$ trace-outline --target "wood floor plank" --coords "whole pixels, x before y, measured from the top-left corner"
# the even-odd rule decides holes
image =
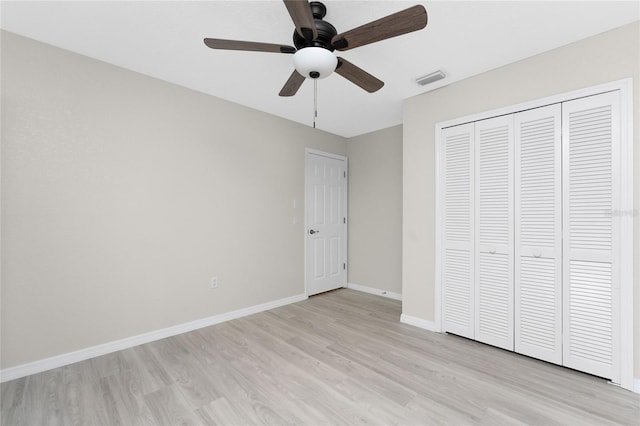
[[[277,341],[261,331],[252,326],[248,329],[241,328],[242,321],[237,321],[238,328],[235,332],[254,335],[256,344],[261,348],[258,354],[261,360],[260,364],[276,375],[279,382],[283,379],[290,391],[286,394],[287,399],[295,400],[297,404],[293,407],[293,411],[303,411],[312,408],[313,412],[305,412],[305,424],[333,424],[337,422],[345,424],[351,424],[363,421],[370,423],[376,418],[369,416],[364,419],[353,410],[354,401],[345,394],[339,392],[340,388],[349,378],[331,365],[323,363],[283,341]],[[329,417],[322,413],[330,413]],[[272,379],[272,385],[276,386]]]
[[[418,395],[406,405],[406,408],[414,413],[421,420],[420,424],[435,425],[463,425],[480,424],[481,419],[472,417],[461,411],[438,402],[422,395]],[[504,422],[496,423],[497,424],[509,424]]]
[[[92,371],[99,378],[107,377],[115,373],[121,372],[127,368],[127,364],[122,351],[118,351],[87,360],[92,365]]]
[[[339,378],[329,379],[335,375],[327,365],[322,368],[323,379],[318,379],[319,375],[315,375],[291,362],[293,355],[290,351],[288,358],[278,355],[285,343],[280,341],[271,341],[272,345],[266,346],[255,339],[251,338],[249,345],[245,339],[238,341],[236,336],[250,337],[259,331],[253,326],[253,332],[247,332],[240,326],[238,321],[226,328],[219,328],[225,338],[237,341],[238,350],[237,356],[233,363],[239,373],[245,375],[247,380],[255,381],[255,377],[260,377],[261,389],[270,401],[279,400],[278,405],[295,414],[295,418],[288,419],[295,424],[311,424],[326,423],[326,419],[318,409],[322,404],[322,399],[317,399],[324,395],[334,393],[332,386]],[[329,380],[329,384],[324,383]],[[320,388],[319,392],[315,391]]]
[[[155,424],[168,426],[179,425],[199,425],[200,421],[195,413],[188,409],[188,404],[183,398],[176,384],[172,384],[164,388],[146,395],[145,400],[154,418]]]
[[[228,401],[232,401],[248,414],[255,419],[255,423],[278,424],[300,424],[301,420],[295,410],[273,410],[271,400],[284,401],[285,405],[290,404],[291,399],[283,395],[283,386],[279,384],[273,385],[273,369],[266,368],[268,360],[255,354],[248,346],[245,339],[233,334],[229,324],[224,324],[224,327],[216,327],[204,333],[205,337],[225,347],[224,354],[211,353],[210,364],[205,364],[206,369],[203,373],[213,382],[217,383],[221,392]]]
[[[202,424],[211,425],[246,425],[255,423],[255,420],[248,416],[245,410],[238,410],[237,405],[229,402],[226,398],[222,397],[208,404],[197,409],[195,412]]]
[[[91,400],[92,391],[91,387],[93,383],[92,379],[93,373],[89,368],[89,362],[82,362],[68,366],[62,367],[63,381],[60,390],[64,399],[64,407],[65,423],[75,425],[91,425],[100,424],[99,420],[96,416],[97,412],[102,412],[101,409],[96,410],[96,401]]]
[[[126,373],[133,375],[137,378],[141,393],[144,394],[153,392],[169,385],[174,382],[168,373],[166,368],[156,356],[152,350],[150,345],[142,345],[124,350],[122,353],[127,365]]]
[[[207,380],[202,374],[200,366],[196,361],[193,354],[184,342],[186,336],[175,336],[156,342],[151,346],[151,350],[158,361],[162,365],[178,391],[182,393],[185,401],[188,401],[189,409],[192,410],[204,405],[208,404],[221,396],[218,392],[214,384]]]
[[[35,375],[27,377],[24,395],[24,408],[21,412],[30,419],[31,424],[44,425],[56,425],[65,423],[63,401],[61,397],[62,375],[63,369],[54,369]]]
[[[27,378],[21,378],[8,382],[2,386],[0,394],[1,408],[1,419],[0,424],[13,424],[19,422],[21,418],[25,417],[23,410],[26,408],[24,403],[25,397],[24,395],[25,391]]]
[[[9,426],[58,425],[257,425],[261,424],[322,425],[394,424],[409,425],[640,425],[640,396],[609,384],[605,380],[455,336],[433,333],[400,323],[401,302],[345,289],[318,295],[301,302],[165,339],[1,384],[0,389],[0,424]]]

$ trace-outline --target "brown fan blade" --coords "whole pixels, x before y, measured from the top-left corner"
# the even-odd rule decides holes
[[[338,64],[335,72],[370,93],[372,93],[380,89],[384,86],[384,82],[383,82],[355,65],[342,58],[338,57]]]
[[[332,38],[333,47],[338,50],[343,51],[415,31],[424,28],[427,24],[427,16],[426,9],[421,5],[417,5],[412,7],[371,22],[337,35]]]
[[[314,18],[308,0],[283,0],[288,11],[296,28],[297,33],[308,41],[315,40],[318,36]]]
[[[301,86],[304,81],[305,81],[305,77],[300,74],[295,70],[294,70],[285,84],[279,93],[279,96],[286,97],[295,95],[298,90]]]
[[[205,38],[204,41],[205,45],[213,49],[250,51],[269,52],[282,53],[295,53],[296,49],[292,46],[255,42],[232,40]]]

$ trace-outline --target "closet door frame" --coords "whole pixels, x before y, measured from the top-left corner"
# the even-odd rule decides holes
[[[620,200],[615,213],[616,225],[620,231],[619,252],[620,267],[617,272],[620,279],[620,328],[620,386],[629,390],[634,390],[634,330],[633,269],[634,255],[633,240],[634,236],[633,173],[633,80],[628,78],[620,80],[567,92],[552,96],[436,123],[435,127],[436,155],[436,225],[435,294],[435,316],[433,326],[429,328],[438,332],[443,332],[443,311],[442,264],[443,236],[441,231],[443,222],[441,203],[442,189],[442,152],[441,131],[445,128],[558,103],[617,90],[620,92],[620,129],[621,135],[619,173]]]

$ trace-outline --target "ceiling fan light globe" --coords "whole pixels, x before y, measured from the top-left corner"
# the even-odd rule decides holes
[[[316,78],[320,79],[328,77],[336,69],[337,63],[337,58],[334,53],[324,48],[318,47],[305,47],[296,52],[293,59],[295,68],[301,75],[307,78]]]

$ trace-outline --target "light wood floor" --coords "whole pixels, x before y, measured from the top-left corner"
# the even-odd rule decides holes
[[[336,424],[506,424],[575,425],[640,424],[640,395],[615,387],[600,379],[454,336],[431,333],[399,322],[401,303],[343,288],[291,305],[1,384],[2,425],[37,425],[74,424],[81,425],[280,424],[309,425]]]

